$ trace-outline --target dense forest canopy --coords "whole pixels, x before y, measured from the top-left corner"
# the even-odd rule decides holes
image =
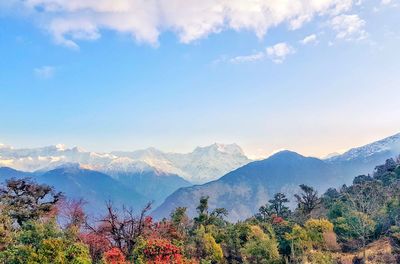
[[[28,179],[12,179],[5,182],[0,190],[0,263],[14,264],[31,263],[69,263],[73,264],[100,263],[108,264],[137,263],[295,263],[399,263],[400,256],[400,158],[387,160],[385,164],[376,167],[372,175],[362,175],[355,177],[352,186],[345,185],[338,189],[331,188],[321,195],[311,186],[300,184],[300,192],[294,196],[298,206],[293,210],[288,207],[289,197],[282,193],[277,193],[259,209],[258,213],[249,219],[235,223],[226,222],[227,211],[223,208],[208,209],[208,197],[201,197],[197,207],[197,215],[192,219],[187,216],[186,208],[180,206],[170,213],[170,217],[157,222],[149,216],[150,203],[138,212],[128,208],[117,209],[111,202],[105,203],[106,213],[103,217],[94,219],[86,215],[83,209],[84,200],[70,200],[49,186],[36,183]]]

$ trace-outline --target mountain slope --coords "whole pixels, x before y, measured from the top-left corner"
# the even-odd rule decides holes
[[[147,198],[147,200],[153,202],[153,206],[155,207],[162,203],[168,196],[178,189],[182,187],[186,187],[192,185],[191,183],[176,175],[161,173],[157,174],[150,171],[146,172],[135,173],[123,172],[119,172],[115,174],[111,174],[114,179],[121,183],[128,188],[133,190],[137,193]]]
[[[400,133],[394,135],[374,142],[360,147],[353,148],[346,152],[340,155],[337,155],[326,160],[332,162],[343,161],[362,160],[369,161],[373,158],[377,156],[386,155],[386,153],[390,153],[392,155],[400,153]]]
[[[19,171],[8,167],[0,167],[0,183],[4,182],[9,179],[13,178],[16,179],[20,179],[24,178],[31,177],[34,175],[31,173]]]
[[[218,180],[208,183],[180,189],[175,192],[166,199],[164,203],[157,208],[153,213],[156,218],[160,218],[168,216],[170,212],[178,206],[183,206],[188,208],[188,212],[191,216],[195,214],[195,208],[201,196],[210,196],[209,200],[210,208],[223,207],[229,211],[228,219],[234,221],[248,217],[254,214],[260,206],[264,204],[277,192],[283,192],[287,194],[291,197],[297,190],[300,183],[308,184],[322,190],[330,186],[334,185],[340,174],[324,161],[314,158],[302,156],[294,152],[284,151],[276,154],[267,159],[250,163],[238,169],[227,174]]]
[[[100,208],[104,207],[104,203],[109,200],[119,205],[126,205],[138,209],[146,203],[152,201],[154,207],[159,205],[165,198],[176,190],[182,187],[191,186],[189,182],[180,177],[175,175],[155,174],[151,171],[138,173],[120,172],[116,174],[106,174],[99,172],[82,168],[79,164],[69,163],[60,166],[51,170],[32,173],[20,171],[5,167],[0,168],[0,182],[12,178],[31,178],[40,183],[44,183],[54,187],[58,190],[63,192],[70,198],[78,199],[83,198],[88,204],[89,208]]]
[[[87,203],[86,208],[89,213],[96,215],[103,212],[106,201],[111,201],[117,206],[125,205],[138,210],[148,202],[147,198],[122,184],[106,174],[81,168],[78,164],[72,165],[70,164],[41,174],[37,173],[27,173],[5,168],[0,168],[0,177],[1,181],[11,178],[23,178],[28,177],[39,183],[43,183],[52,186],[58,191],[63,192],[68,198],[75,199],[84,199]]]
[[[376,164],[380,164],[384,163],[386,159],[393,157],[397,157],[400,153],[400,133],[394,135],[377,141],[360,147],[353,148],[343,154],[339,155],[326,159],[326,162],[341,168],[345,173],[350,174],[356,175],[361,174],[367,174],[372,172]]]

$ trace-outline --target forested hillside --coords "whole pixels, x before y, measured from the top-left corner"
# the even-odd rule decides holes
[[[99,218],[92,218],[86,215],[83,209],[84,201],[72,200],[48,186],[35,183],[28,179],[20,178],[9,180],[0,188],[0,263],[14,264],[25,263],[105,263],[109,264],[138,263],[314,263],[398,263],[400,259],[400,159],[388,159],[383,165],[378,165],[371,175],[362,175],[355,177],[353,183],[348,186],[344,185],[338,189],[331,188],[323,194],[319,194],[312,185],[299,185],[299,192],[294,195],[296,206],[292,211],[288,205],[289,197],[282,193],[277,193],[260,207],[257,214],[243,221],[234,223],[226,221],[227,210],[223,208],[209,209],[208,197],[201,197],[198,202],[196,217],[189,218],[184,207],[174,208],[169,217],[157,222],[149,216],[151,204],[138,211],[127,208],[118,211],[111,202],[104,205],[107,213]]]

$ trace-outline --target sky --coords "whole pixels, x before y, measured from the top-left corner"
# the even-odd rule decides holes
[[[134,150],[152,146],[165,151],[188,152],[196,147],[215,143],[238,143],[251,158],[263,157],[281,149],[290,149],[309,156],[321,156],[371,142],[400,132],[400,26],[400,0],[394,0],[203,0],[1,0],[0,6],[0,142],[17,147],[34,147],[61,143],[93,151]]]

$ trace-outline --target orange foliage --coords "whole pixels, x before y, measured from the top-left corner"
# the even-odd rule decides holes
[[[94,233],[90,233],[86,234],[80,234],[80,238],[83,242],[89,246],[89,249],[92,260],[100,260],[105,252],[111,248],[109,241],[102,235],[101,235]]]
[[[145,248],[143,252],[149,264],[183,264],[184,262],[180,248],[172,244],[169,240],[163,239],[150,239],[147,243]]]
[[[112,248],[106,252],[104,254],[104,258],[107,264],[126,264],[125,256],[123,254],[120,249],[113,247],[115,248]]]

